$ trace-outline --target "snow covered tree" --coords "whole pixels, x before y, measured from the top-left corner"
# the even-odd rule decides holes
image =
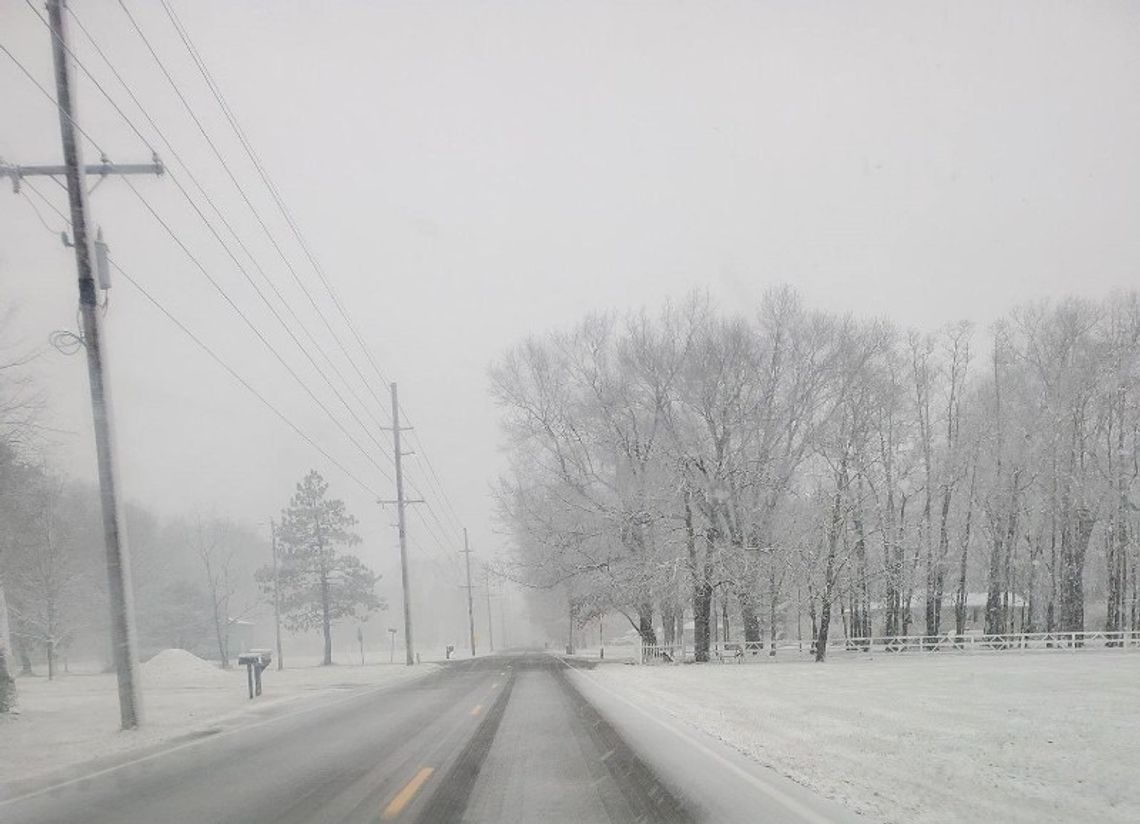
[[[338,547],[356,546],[361,539],[352,531],[357,522],[340,500],[327,498],[328,485],[316,470],[311,470],[298,485],[289,505],[283,512],[278,534],[280,556],[277,582],[271,565],[257,571],[257,580],[264,594],[272,598],[275,584],[280,585],[280,602],[286,627],[291,631],[321,630],[324,638],[323,664],[332,665],[332,624],[347,617],[364,621],[371,612],[385,607],[374,591],[378,577],[354,555],[338,552]]]
[[[42,400],[23,368],[33,359],[34,353],[16,352],[10,342],[5,342],[0,357],[0,714],[9,711],[16,702],[16,690],[12,670],[13,652],[6,586],[5,562],[10,553],[16,535],[11,518],[19,503],[21,488],[16,476],[22,466],[21,453],[26,448],[34,430],[37,416],[42,407]],[[6,329],[14,309],[8,306],[0,315],[0,330]]]
[[[237,583],[234,571],[237,548],[231,538],[229,525],[217,519],[208,520],[199,514],[195,518],[191,530],[190,540],[195,554],[200,560],[205,577],[213,631],[220,662],[223,669],[229,668],[230,650],[230,637],[233,618],[231,614],[232,602],[237,590]]]
[[[55,678],[57,653],[67,646],[86,619],[83,611],[86,574],[74,533],[74,522],[65,516],[67,497],[64,481],[36,467],[31,473],[24,488],[25,511],[19,537],[14,543],[7,576],[14,587],[9,599],[17,634],[24,649],[42,649],[46,657],[48,679]]]

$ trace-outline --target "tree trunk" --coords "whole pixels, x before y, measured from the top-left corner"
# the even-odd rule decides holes
[[[1062,531],[1060,594],[1060,630],[1079,632],[1084,630],[1083,567],[1087,548],[1095,522],[1088,508],[1082,506],[1077,508],[1066,521],[1070,521]]]
[[[776,571],[774,558],[770,565],[769,576],[769,626],[768,630],[769,636],[769,656],[773,657],[777,654],[778,622],[780,579]]]
[[[927,635],[939,635],[941,631],[941,611],[944,594],[947,559],[949,552],[949,523],[952,493],[952,485],[948,482],[944,484],[941,506],[938,548],[932,580],[931,605],[928,610]]]
[[[653,646],[657,646],[657,638],[655,628],[653,622],[653,607],[651,603],[646,602],[639,605],[638,610],[639,623],[638,630],[641,640],[644,645]]]
[[[568,598],[568,631],[566,653],[572,656],[575,652],[574,633],[576,618],[576,608],[572,598]]]
[[[322,626],[324,638],[324,650],[323,665],[332,665],[332,643],[330,609],[330,594],[328,577],[326,572],[322,571],[320,580],[322,604]]]
[[[10,712],[15,706],[17,697],[15,683],[11,670],[12,664],[12,649],[11,645],[9,620],[3,582],[0,580],[0,713]]]
[[[815,645],[815,662],[824,662],[828,643],[831,612],[831,605],[830,600],[824,597],[821,604],[819,620],[819,625],[816,636]]]
[[[698,556],[697,542],[693,520],[691,493],[686,489],[683,496],[683,511],[686,541],[689,558],[690,573],[692,577],[693,587],[694,657],[697,662],[707,662],[709,658],[709,616],[711,600],[711,584],[708,557],[703,561]]]
[[[219,608],[215,594],[213,614],[217,647],[222,669],[229,669],[228,652],[228,646],[225,636],[226,635],[225,618],[219,614]]]
[[[673,605],[667,601],[661,604],[662,625],[663,633],[662,640],[664,645],[671,646],[676,643],[675,636],[675,621]]]
[[[694,582],[694,634],[695,660],[699,662],[705,662],[709,661],[711,638],[711,610],[712,604],[711,563],[707,555],[704,562],[698,565],[698,573]]]
[[[1122,384],[1117,393],[1116,426],[1116,499],[1112,522],[1108,531],[1106,549],[1108,596],[1105,629],[1110,632],[1122,631],[1125,627],[1127,580],[1128,531],[1127,526],[1128,498],[1128,483],[1125,458],[1126,452],[1125,429],[1126,387]],[[1111,459],[1113,445],[1110,437],[1108,453]],[[1120,645],[1113,641],[1111,645]]]
[[[750,581],[746,581],[744,590],[739,594],[739,600],[741,611],[741,617],[744,633],[745,642],[756,644],[762,643],[762,628],[756,602],[756,596]]]
[[[820,616],[820,623],[815,645],[815,662],[823,662],[826,655],[830,623],[831,607],[835,594],[837,549],[843,520],[842,503],[848,482],[847,469],[847,454],[846,449],[840,461],[839,470],[837,474],[837,486],[834,498],[831,523],[828,532],[828,548]]]
[[[960,641],[964,635],[967,611],[968,583],[967,579],[969,547],[970,543],[974,503],[974,498],[977,468],[977,453],[975,452],[974,463],[971,473],[971,480],[961,547],[958,583],[955,601],[955,634]]]
[[[871,610],[869,575],[867,559],[866,539],[863,520],[862,507],[863,484],[861,475],[858,480],[859,497],[852,501],[852,513],[855,536],[854,554],[855,558],[855,579],[853,586],[851,609],[851,635],[855,637],[869,639],[872,633],[870,616]],[[870,641],[861,644],[865,649]]]
[[[996,516],[991,514],[993,537],[987,577],[987,598],[985,620],[985,634],[999,634],[1003,631],[1004,620],[1001,604],[1001,561],[1003,554],[1002,510]],[[1002,462],[1003,438],[1001,410],[1000,354],[999,356],[1000,340],[995,338],[993,354],[994,389],[995,401],[994,405],[995,437],[996,442],[995,459],[994,489],[997,496],[1002,480]]]

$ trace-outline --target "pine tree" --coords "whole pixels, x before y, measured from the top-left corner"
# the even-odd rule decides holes
[[[336,548],[357,545],[361,540],[352,530],[358,521],[346,511],[343,501],[327,498],[328,485],[317,471],[311,470],[298,485],[288,507],[283,511],[278,537],[281,552],[279,568],[280,603],[286,628],[292,631],[310,631],[320,628],[324,637],[324,665],[332,664],[332,623],[345,618],[365,619],[369,613],[386,607],[373,591],[378,577],[354,555],[338,552]],[[258,570],[257,578],[263,592],[271,598],[275,584],[272,566]]]

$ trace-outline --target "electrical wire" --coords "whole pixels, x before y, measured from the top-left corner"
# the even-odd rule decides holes
[[[83,23],[72,11],[71,16],[171,153],[186,171],[188,176],[235,239],[282,304],[348,388],[353,391],[330,357],[315,339],[277,288],[221,211],[137,97]],[[318,366],[307,348],[298,341],[295,335],[251,277],[172,171],[168,169],[167,174],[259,296],[341,403],[387,460],[392,460],[386,449],[372,434],[372,429],[364,424],[322,369]],[[79,67],[127,124],[153,153],[152,144],[83,62],[66,44],[61,44]],[[42,17],[29,0],[24,1],[50,31],[50,24]],[[142,199],[141,194],[127,181],[134,194]],[[146,199],[143,204],[154,213]],[[381,473],[391,479],[382,468]],[[357,403],[364,403],[356,396]]]
[[[185,26],[168,0],[161,0],[163,8],[203,78],[206,84],[268,191],[339,313],[356,340],[358,345],[380,380],[386,384],[390,382],[376,363],[344,307],[323,268],[316,260],[273,181],[206,64]],[[461,528],[462,524],[423,446],[421,439],[416,436],[417,443],[437,490],[456,526]],[[350,363],[356,364],[342,347]],[[362,374],[357,370],[363,382],[369,385]],[[322,313],[322,320],[331,328]],[[410,427],[411,418],[405,415]]]
[[[119,265],[115,260],[111,259],[110,263],[119,274],[170,321],[277,417],[332,464],[367,493],[375,497],[377,492],[349,470],[301,429],[235,370],[197,335],[172,313],[145,288]]]
[[[106,154],[101,147],[87,131],[67,112],[61,107],[56,99],[44,85],[40,83],[30,71],[4,44],[0,42],[0,50],[5,53],[32,84],[39,90],[58,112],[68,119],[76,130],[91,143],[95,149],[105,156]]]
[[[32,192],[51,210],[64,222],[67,229],[71,229],[71,221],[69,216],[67,215],[46,197],[31,181],[26,178],[22,178],[20,186],[22,191],[27,190]],[[53,231],[57,238],[60,233]]]
[[[66,230],[61,232],[54,229],[49,225],[37,206],[31,199],[25,196],[25,199],[28,204],[43,227],[54,236],[58,238],[62,234],[66,235]]]
[[[393,478],[360,443],[300,376],[231,297],[187,246],[169,224],[157,211],[127,177],[121,176],[124,182],[194,265],[211,284],[218,293],[306,393],[365,457],[381,475],[390,480]]]
[[[372,457],[356,440],[339,421],[315,395],[280,354],[233,301],[225,291],[209,273],[201,263],[186,246],[172,229],[166,221],[165,222],[153,207],[137,189],[126,176],[120,175],[124,182],[142,203],[188,257],[203,274],[219,293],[223,298],[270,351],[310,396],[333,422],[337,425],[346,436],[387,479],[394,482],[392,478]],[[334,301],[337,305],[346,323],[353,332],[359,346],[376,373],[381,380],[387,382],[386,378],[359,335],[347,314],[340,303],[335,297],[335,293],[332,289],[319,265],[309,251],[294,223],[289,217],[283,203],[279,201],[279,205],[283,212],[287,216],[287,220],[297,235],[298,240],[302,245],[311,262],[318,271],[325,285]],[[72,125],[89,141],[96,150],[106,157],[106,153],[99,144],[68,112],[62,110],[59,106],[58,102],[10,50],[0,42],[0,50],[4,51],[7,55],[23,73],[41,92],[53,105],[60,112],[71,121]],[[262,299],[276,316],[280,319],[276,312],[253,282],[251,278],[238,261],[226,244],[221,240],[216,231],[190,198],[188,194],[180,184],[176,184],[187,198],[195,210],[211,230],[233,260]],[[454,539],[451,538],[449,531],[444,528],[441,520],[433,508],[429,505],[429,512],[442,531],[446,542],[455,546]],[[165,71],[165,67],[161,63],[161,62],[151,47],[151,53],[159,63],[163,70],[181,98],[185,101],[169,73]],[[120,4],[134,23],[134,20],[122,0],[120,0]],[[136,29],[147,44],[150,49],[149,41],[146,41],[145,36],[138,27],[136,22]],[[199,121],[190,108],[187,102],[187,108],[191,111],[191,115],[199,125],[200,130],[202,128]],[[216,148],[203,129],[203,134],[217,154]],[[409,485],[420,494],[423,494],[412,481]],[[454,518],[454,509],[448,498],[447,502]],[[130,123],[129,118],[116,106],[120,114]],[[219,153],[219,159],[228,172],[228,166],[226,166]],[[97,84],[101,91],[110,99],[105,90],[101,88],[101,84]],[[425,463],[430,463],[425,451],[424,455]],[[417,436],[417,441],[420,445],[422,450],[422,442]],[[149,144],[140,133],[140,139]],[[410,416],[405,415],[405,418],[411,423]],[[240,185],[234,180],[235,185],[240,189]],[[92,76],[84,69],[88,76]],[[439,485],[441,492],[443,487]],[[444,491],[444,497],[446,500],[446,494]],[[435,473],[433,467],[431,472]],[[139,133],[136,127],[136,133]]]
[[[162,0],[163,6],[174,27],[239,141],[285,220],[291,231],[313,268],[333,303],[355,337],[360,348],[384,384],[391,383],[379,370],[348,316],[340,299],[324,271],[311,252],[291,214],[280,195],[279,189],[272,180],[252,144],[202,58],[189,33],[174,9],[166,0]],[[383,402],[376,396],[377,401],[383,408]],[[368,384],[361,373],[360,378]]]
[[[258,210],[232,170],[183,92],[159,56],[124,0],[118,1],[135,31],[144,44],[185,109],[265,235],[289,271],[294,281],[301,290],[343,354],[356,371],[382,409],[383,405],[370,383],[366,381],[322,310],[307,288]],[[205,78],[204,67],[172,15],[171,20],[195,62]],[[167,7],[168,14],[172,11]],[[223,106],[223,112],[228,114]]]

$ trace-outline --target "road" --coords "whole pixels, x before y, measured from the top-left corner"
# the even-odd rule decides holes
[[[272,716],[17,799],[0,802],[0,821],[10,824],[77,822],[100,824],[211,822],[298,824],[305,822],[461,822],[592,823],[734,821],[818,824],[862,820],[693,732],[681,730],[605,691],[578,669],[588,666],[537,652],[479,658],[447,665],[442,672],[417,681],[317,700],[288,715]]]

